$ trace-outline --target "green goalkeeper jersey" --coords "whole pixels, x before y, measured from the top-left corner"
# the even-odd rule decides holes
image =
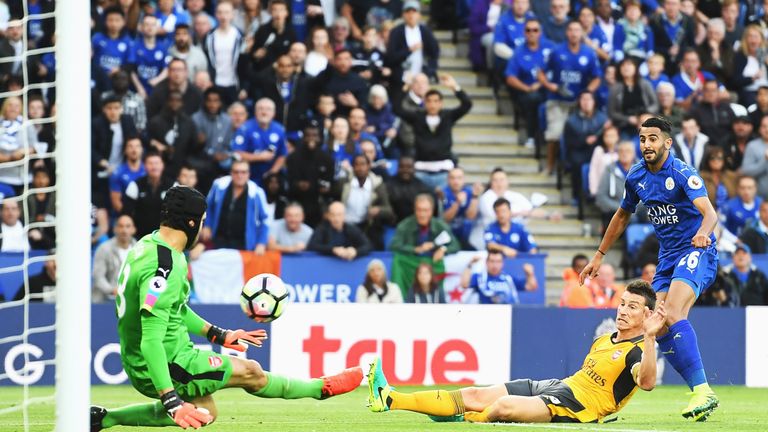
[[[149,377],[157,390],[172,387],[168,364],[179,352],[193,346],[184,320],[195,314],[187,306],[190,288],[187,278],[187,263],[184,254],[173,249],[158,236],[158,230],[143,237],[129,252],[119,275],[116,306],[122,361],[124,367],[131,380]]]

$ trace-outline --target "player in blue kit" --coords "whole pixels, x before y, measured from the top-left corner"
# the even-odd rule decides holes
[[[660,244],[659,261],[652,285],[659,301],[664,301],[668,312],[666,318],[667,333],[658,339],[659,348],[669,362],[684,379],[693,392],[689,404],[681,413],[684,417],[703,422],[719,405],[718,399],[708,384],[698,346],[696,333],[687,318],[688,314],[696,299],[712,282],[716,276],[718,259],[713,231],[717,223],[717,214],[710,202],[702,180],[696,170],[670,154],[672,143],[670,122],[662,118],[652,117],[642,123],[640,130],[640,146],[644,159],[632,167],[627,175],[624,198],[620,207],[615,213],[593,258],[580,274],[579,281],[582,285],[587,277],[595,278],[605,253],[626,228],[639,202],[643,202],[648,209],[648,215]]]
[[[98,66],[106,73],[110,75],[128,64],[128,61],[131,50],[132,42],[131,38],[124,32],[125,22],[125,17],[123,11],[117,7],[110,7],[104,12],[105,20],[106,33],[96,33],[92,38],[92,44],[93,58]]]

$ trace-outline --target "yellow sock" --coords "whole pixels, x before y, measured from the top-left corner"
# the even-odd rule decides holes
[[[486,423],[490,422],[489,418],[490,406],[481,412],[465,412],[464,417],[465,421],[475,423]]]
[[[430,415],[439,416],[449,416],[459,414],[463,414],[465,410],[463,399],[459,391],[434,390],[411,393],[401,393],[394,391],[390,392],[389,397],[391,400],[390,409],[395,410],[407,410]]]
[[[709,383],[704,383],[694,386],[693,391],[693,392],[698,393],[703,393],[707,394],[709,393],[713,393],[713,392],[708,384]]]

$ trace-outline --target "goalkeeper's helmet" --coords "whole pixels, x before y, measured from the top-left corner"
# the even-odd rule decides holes
[[[167,191],[161,209],[161,224],[168,227],[182,231],[186,234],[187,238],[185,249],[189,249],[193,246],[199,232],[202,218],[206,211],[207,207],[206,199],[200,192],[193,188],[178,185],[173,187]]]

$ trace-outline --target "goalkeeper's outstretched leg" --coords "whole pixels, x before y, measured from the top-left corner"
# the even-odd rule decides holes
[[[325,399],[352,391],[360,385],[363,377],[362,371],[359,367],[347,369],[338,374],[309,380],[298,379],[265,371],[257,361],[235,357],[223,356],[214,352],[193,350],[197,352],[189,357],[197,361],[186,361],[184,367],[177,364],[183,360],[176,358],[170,367],[174,383],[174,389],[181,399],[179,409],[188,408],[186,424],[195,429],[213,422],[218,413],[212,394],[222,388],[241,388],[251,395],[266,398],[296,399],[303,398]],[[107,409],[95,406],[91,408],[91,431],[97,431],[118,425],[131,426],[172,426],[179,425],[177,411],[169,411],[168,404],[162,399],[156,402],[132,405],[116,409]]]

